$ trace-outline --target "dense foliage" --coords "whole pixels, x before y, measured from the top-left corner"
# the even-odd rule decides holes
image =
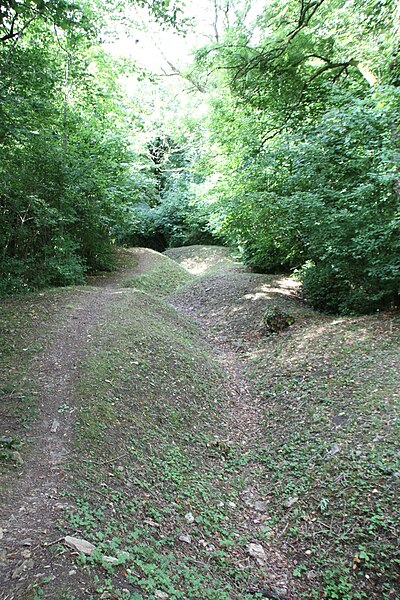
[[[153,177],[153,192],[152,197],[143,190],[141,200],[129,203],[126,218],[114,227],[117,243],[129,246],[145,246],[161,251],[171,247],[199,244],[212,244],[223,241],[217,232],[212,232],[210,225],[210,211],[206,201],[200,195],[199,183],[203,178],[194,176],[193,166],[196,161],[196,144],[188,143],[187,136],[183,141],[177,133],[175,139],[165,134],[149,141],[148,150],[152,166],[150,170]],[[165,131],[166,127],[164,122],[160,130]]]
[[[211,142],[207,148],[208,158],[199,168],[212,184],[214,225],[227,242],[239,247],[245,260],[258,270],[296,269],[303,282],[305,298],[315,307],[341,313],[366,312],[396,303],[399,292],[399,185],[398,181],[400,112],[397,49],[398,16],[394,2],[343,2],[336,0],[305,3],[280,0],[269,4],[258,21],[260,40],[254,45],[249,34],[238,26],[227,31],[225,42],[208,46],[198,53],[199,69],[213,79],[210,120]]]
[[[111,1],[100,7],[88,1],[2,3],[0,44],[1,78],[0,103],[1,293],[48,285],[80,282],[86,270],[111,267],[111,243],[148,246],[161,250],[170,245],[224,242],[238,249],[247,263],[260,271],[294,270],[303,281],[305,298],[316,308],[343,313],[366,312],[397,304],[399,291],[399,190],[400,114],[399,11],[395,0],[316,0],[273,0],[249,23],[250,3],[215,2],[215,38],[198,52],[187,73],[174,69],[175,81],[138,78],[135,92],[127,99],[119,87],[120,75],[133,67],[115,62],[98,43],[106,13],[117,13],[120,5]],[[181,14],[180,4],[137,2],[138,6],[148,6],[158,22],[175,25]]]
[[[382,306],[395,300],[398,289],[399,273],[398,201],[395,190],[397,178],[392,136],[392,119],[399,96],[397,90],[381,88],[366,98],[349,99],[348,94],[336,97],[336,106],[330,108],[314,123],[307,127],[282,133],[260,149],[247,145],[239,167],[237,152],[227,152],[221,175],[214,191],[217,198],[216,209],[220,217],[219,227],[227,240],[239,246],[246,261],[258,270],[271,271],[294,268],[300,269],[307,299],[316,307],[341,312],[363,312]],[[229,184],[233,172],[237,173],[235,187]]]
[[[112,265],[111,248],[115,226],[126,219],[131,204],[142,200],[144,189],[149,195],[154,184],[148,158],[140,138],[140,125],[137,108],[125,98],[121,90],[119,79],[134,68],[126,61],[116,61],[101,47],[99,35],[104,24],[105,10],[113,7],[111,2],[104,5],[85,1],[77,3],[65,1],[2,3],[0,15],[0,156],[0,295],[40,288],[44,286],[80,283],[88,270],[109,269]],[[176,12],[155,4],[153,8],[157,19],[176,21]],[[151,3],[139,2],[150,7]]]

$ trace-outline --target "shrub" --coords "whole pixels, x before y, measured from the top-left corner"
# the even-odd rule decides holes
[[[263,321],[268,333],[278,333],[283,330],[287,328],[293,324],[295,320],[293,316],[288,313],[283,311],[279,306],[274,305],[266,307],[263,317]]]

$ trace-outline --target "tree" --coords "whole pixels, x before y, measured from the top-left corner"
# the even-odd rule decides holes
[[[214,222],[227,241],[238,246],[247,262],[260,270],[299,268],[303,278],[305,296],[314,306],[336,312],[366,312],[395,302],[399,292],[398,201],[398,90],[393,84],[394,73],[393,54],[397,46],[394,2],[319,0],[315,2],[289,2],[279,0],[268,5],[258,20],[259,42],[255,46],[249,32],[240,27],[231,28],[224,40],[201,49],[197,59],[198,68],[208,71],[212,91],[209,152],[216,168],[203,167],[204,176],[215,182],[210,191],[216,200]]]
[[[35,18],[30,20],[17,2],[10,7],[18,13],[13,30],[23,32],[13,41],[7,40],[0,49],[2,80],[0,91],[0,180],[1,216],[0,235],[2,254],[0,267],[2,276],[1,293],[34,289],[38,287],[80,282],[88,269],[109,268],[112,264],[111,241],[111,225],[123,217],[123,205],[136,194],[137,185],[132,164],[141,162],[140,151],[133,149],[136,117],[123,97],[117,80],[124,69],[100,48],[93,37],[97,20],[93,18],[88,28],[81,29],[82,20],[69,15],[61,27],[55,25],[50,4],[38,12],[35,4],[24,4],[22,8],[33,11]]]

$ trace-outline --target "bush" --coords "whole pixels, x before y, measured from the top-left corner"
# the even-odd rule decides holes
[[[157,209],[151,207],[145,203],[140,203],[136,205],[132,204],[125,207],[121,220],[113,227],[113,231],[117,244],[127,247],[147,247],[162,252],[168,245],[167,240],[158,221]]]
[[[188,176],[182,176],[178,178],[171,180],[162,195],[162,199],[160,204],[155,211],[155,218],[158,231],[162,232],[166,240],[169,247],[174,247],[198,244],[211,244],[215,243],[215,238],[210,231],[209,226],[209,214],[206,206],[195,198],[194,190]]]
[[[393,294],[391,289],[386,290],[369,279],[356,280],[355,276],[346,278],[341,270],[335,269],[333,265],[309,265],[302,271],[300,278],[303,284],[303,294],[305,301],[315,308],[334,314],[367,314],[396,303],[396,294]]]
[[[81,258],[76,253],[79,245],[66,236],[59,236],[52,239],[52,244],[44,248],[44,257],[43,264],[40,269],[43,275],[43,285],[56,286],[64,286],[84,283],[84,275],[86,268]]]
[[[332,103],[312,124],[306,123],[297,129],[280,134],[261,150],[243,157],[241,161],[242,168],[228,174],[230,180],[216,186],[223,196],[219,202],[219,210],[226,215],[221,221],[225,239],[241,249],[244,262],[262,272],[296,269],[308,261],[314,266],[303,273],[304,294],[310,304],[316,308],[334,313],[353,314],[366,313],[398,303],[400,280],[400,248],[398,208],[398,182],[397,157],[393,134],[394,124],[399,122],[399,89],[388,86],[377,88],[364,98],[333,92]]]
[[[268,306],[265,311],[263,317],[263,321],[268,333],[278,333],[292,325],[295,321],[294,317],[290,314],[282,310],[279,306],[274,305],[272,306]]]

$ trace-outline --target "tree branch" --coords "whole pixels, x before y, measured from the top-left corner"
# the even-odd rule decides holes
[[[218,9],[217,0],[214,0],[214,17],[213,26],[215,38],[217,45],[219,42],[218,21]]]

